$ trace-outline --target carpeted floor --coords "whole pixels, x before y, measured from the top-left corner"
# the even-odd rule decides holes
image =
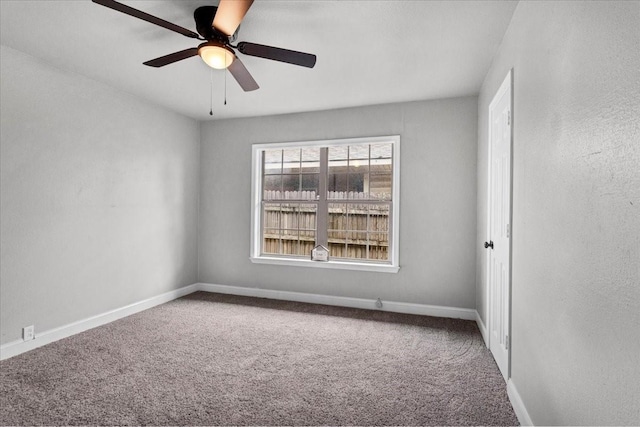
[[[517,419],[507,397],[505,384],[473,321],[468,321],[396,314],[199,292],[0,362],[0,423],[4,425],[498,425],[517,425]]]

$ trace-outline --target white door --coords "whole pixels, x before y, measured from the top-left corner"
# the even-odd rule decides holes
[[[505,380],[509,378],[510,316],[510,273],[511,201],[511,124],[512,110],[511,105],[512,77],[511,70],[494,97],[489,107],[489,162],[488,239],[485,243],[488,261],[488,313],[489,347]]]

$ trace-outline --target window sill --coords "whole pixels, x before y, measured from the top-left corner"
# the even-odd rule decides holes
[[[251,263],[262,264],[279,265],[301,267],[336,269],[374,272],[395,273],[399,272],[399,266],[352,262],[332,261],[324,262],[316,261],[312,261],[308,259],[299,259],[272,257],[261,256],[263,257],[250,257]]]

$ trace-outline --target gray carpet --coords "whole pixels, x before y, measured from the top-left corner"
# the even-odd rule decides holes
[[[506,386],[474,322],[278,301],[199,292],[0,362],[0,424],[8,425],[518,425],[506,393]]]

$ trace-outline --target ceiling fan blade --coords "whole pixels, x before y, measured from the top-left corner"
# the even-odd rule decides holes
[[[172,63],[198,55],[198,48],[190,48],[184,50],[167,55],[144,62],[144,65],[155,67],[161,67]]]
[[[228,68],[229,71],[233,76],[245,92],[255,90],[259,88],[258,85],[239,58],[235,57],[235,58],[231,64]]]
[[[184,35],[191,38],[199,38],[198,34],[180,26],[133,8],[113,0],[91,0],[95,3],[146,21],[170,30]]]
[[[306,67],[313,68],[316,62],[316,55],[269,46],[246,42],[240,42],[238,45],[238,50],[244,54],[278,61]]]
[[[252,4],[254,0],[220,0],[212,25],[216,30],[228,36],[232,36],[234,34],[243,18]]]

